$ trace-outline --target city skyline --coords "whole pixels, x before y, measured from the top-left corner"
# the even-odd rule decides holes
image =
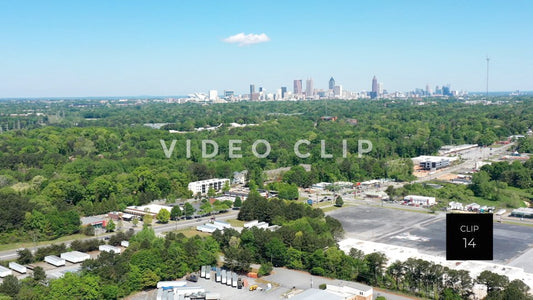
[[[453,1],[447,5],[412,1],[405,2],[357,3],[342,1],[329,5],[311,1],[283,2],[283,8],[275,3],[267,5],[242,1],[230,1],[222,7],[193,2],[161,3],[95,1],[90,3],[54,1],[44,3],[37,1],[0,3],[0,38],[4,44],[1,48],[0,98],[145,95],[185,95],[195,92],[232,90],[245,95],[250,82],[274,92],[282,86],[290,86],[294,79],[312,78],[318,88],[328,88],[327,82],[332,76],[348,91],[370,91],[369,79],[375,74],[388,92],[413,90],[420,87],[450,84],[454,89],[481,92],[486,90],[486,56],[490,57],[489,91],[533,90],[533,57],[528,53],[532,45],[533,21],[529,16],[533,9],[533,2],[517,1],[489,4],[479,0],[466,3]],[[226,22],[229,15],[235,19],[231,22]]]

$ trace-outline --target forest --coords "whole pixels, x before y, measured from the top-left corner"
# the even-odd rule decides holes
[[[193,197],[186,186],[191,181],[216,177],[232,178],[233,172],[248,170],[247,184],[279,190],[282,198],[294,199],[295,186],[306,187],[316,182],[350,181],[354,182],[378,178],[390,178],[400,181],[412,181],[412,157],[423,154],[433,154],[444,144],[478,143],[485,146],[514,134],[523,134],[533,125],[532,102],[530,98],[503,99],[494,100],[493,105],[471,105],[452,100],[434,100],[421,103],[415,100],[399,101],[346,101],[338,100],[283,102],[249,102],[203,105],[193,103],[177,104],[142,101],[125,103],[113,100],[50,100],[0,101],[0,203],[4,208],[0,214],[0,242],[48,240],[80,231],[79,217],[121,210],[127,206],[144,204],[156,199],[166,199],[169,203]],[[267,182],[263,171],[280,167],[293,167],[302,163],[311,165],[311,171],[304,173],[295,167],[276,182]],[[267,158],[259,158],[253,155],[251,148],[257,138],[267,140],[273,149]],[[219,154],[212,158],[201,158],[201,142],[206,138],[219,144]],[[229,140],[242,140],[242,158],[229,158]],[[301,147],[311,154],[308,158],[298,157],[293,151],[294,143],[303,138],[311,143]],[[359,158],[357,154],[357,139],[372,141],[373,150]],[[168,145],[176,139],[176,149],[171,157],[167,158],[161,144],[161,139]],[[321,140],[326,141],[326,150],[333,158],[320,158]],[[343,158],[342,139],[347,141],[348,154]],[[190,157],[186,156],[185,146],[189,139],[191,143]],[[336,121],[322,120],[323,115],[338,116]],[[528,138],[518,146],[524,149],[531,146]],[[220,126],[214,130],[197,130],[209,126]],[[183,131],[170,134],[169,129]],[[161,123],[156,127],[143,125]],[[232,123],[249,126],[235,127]]]

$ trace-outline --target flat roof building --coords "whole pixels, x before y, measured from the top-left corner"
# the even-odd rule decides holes
[[[427,206],[435,205],[436,203],[436,199],[435,197],[431,197],[415,195],[408,195],[404,197],[404,202],[409,204]]]
[[[147,204],[149,205],[139,206],[129,206],[123,211],[127,214],[136,215],[138,216],[151,215],[155,217],[159,212],[161,209],[165,209],[169,211],[173,210],[171,206],[155,204]]]
[[[207,194],[210,188],[211,188],[216,192],[220,192],[224,186],[224,185],[228,184],[229,185],[230,184],[230,180],[226,178],[218,179],[220,178],[213,178],[215,179],[211,179],[191,182],[188,185],[188,189],[193,192],[194,196],[195,195],[199,193],[203,195]]]
[[[89,254],[77,251],[71,251],[69,252],[61,253],[60,257],[63,259],[72,263],[79,263],[84,261],[90,259],[90,255]]]

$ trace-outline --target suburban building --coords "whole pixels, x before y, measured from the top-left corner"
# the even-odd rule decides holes
[[[446,167],[450,165],[450,160],[446,158],[435,157],[433,158],[427,158],[426,160],[420,161],[419,165],[421,169],[426,170],[437,170]]]
[[[415,195],[408,195],[404,197],[404,203],[414,205],[430,206],[436,204],[436,199],[435,197],[431,197]]]
[[[451,210],[463,210],[464,208],[463,209],[463,204],[459,202],[457,202],[451,201],[453,202],[449,202],[449,204],[448,208]]]
[[[155,204],[147,204],[149,205],[139,206],[128,206],[124,211],[125,213],[138,216],[151,215],[154,217],[158,214],[161,209],[165,209],[169,211],[173,210],[171,206]]]
[[[188,185],[188,189],[193,192],[194,196],[195,195],[199,193],[203,195],[207,194],[207,193],[211,187],[215,192],[220,192],[224,186],[224,185],[228,184],[229,185],[230,184],[230,180],[226,178],[218,179],[220,178],[215,178],[213,179],[204,180],[192,182],[191,181]]]

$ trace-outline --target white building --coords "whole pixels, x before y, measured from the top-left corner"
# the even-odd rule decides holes
[[[343,94],[343,90],[342,85],[336,85],[338,86],[334,86],[333,93],[334,93],[334,97],[338,98],[342,98]]]
[[[207,194],[210,188],[214,188],[215,192],[220,192],[226,183],[229,185],[230,184],[230,180],[225,178],[222,179],[216,178],[212,179],[204,180],[192,182],[191,181],[188,185],[188,189],[193,192],[194,196],[195,195],[199,193],[203,195]]]
[[[22,274],[25,274],[27,272],[27,268],[26,267],[15,262],[9,262],[9,268],[14,270]]]
[[[139,206],[129,206],[123,211],[126,213],[139,216],[150,215],[154,217],[161,211],[159,210],[165,209],[170,212],[172,210],[172,206],[153,204],[147,204],[149,205]]]
[[[117,247],[110,245],[100,245],[99,247],[99,251],[104,252],[102,251],[108,252],[112,252],[116,254],[120,254],[121,253],[121,249],[118,247]]]
[[[54,255],[49,255],[44,258],[44,261],[57,267],[62,266],[64,266],[66,262],[65,263],[65,259],[60,258]]]
[[[409,204],[427,206],[435,205],[436,203],[436,199],[435,197],[431,197],[415,195],[408,195],[404,197],[404,202]]]
[[[464,208],[463,209],[463,204],[459,202],[457,202],[451,201],[453,202],[449,202],[449,209],[452,210],[463,210]]]
[[[77,251],[71,251],[69,252],[61,253],[60,258],[70,262],[73,263],[79,263],[84,261],[90,259],[90,255],[89,254]]]
[[[0,276],[1,278],[5,277],[9,275],[12,275],[12,271],[9,269],[2,266],[0,266]]]
[[[218,94],[217,90],[210,90],[209,93],[209,100],[213,101],[218,99]]]

